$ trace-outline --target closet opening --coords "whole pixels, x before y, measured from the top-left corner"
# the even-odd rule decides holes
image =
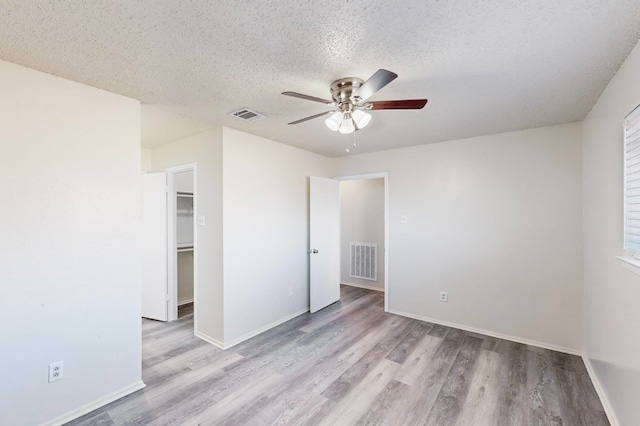
[[[196,312],[195,308],[196,294],[195,270],[196,264],[196,209],[197,199],[195,187],[195,164],[167,169],[167,178],[168,236],[167,240],[168,266],[168,285],[169,289],[168,306],[168,320],[171,321],[193,315],[195,328]]]
[[[153,320],[166,322],[188,317],[193,314],[194,330],[197,323],[197,279],[197,229],[196,216],[197,208],[196,167],[195,163],[168,169],[160,173],[150,173],[142,175],[141,218],[142,289],[141,306],[142,317]]]

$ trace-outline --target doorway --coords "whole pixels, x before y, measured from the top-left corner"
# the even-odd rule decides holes
[[[141,247],[142,262],[141,281],[141,311],[144,318],[162,321],[174,321],[183,315],[188,317],[193,311],[194,327],[197,313],[193,307],[197,305],[197,238],[196,215],[197,209],[196,164],[190,164],[168,169],[164,172],[143,174],[141,188],[141,232],[142,236]]]
[[[171,321],[194,314],[194,329],[196,321],[197,282],[196,278],[197,252],[197,231],[196,220],[197,214],[196,167],[195,163],[167,169],[167,200],[168,218],[167,225],[168,281],[169,292],[168,303],[168,320]]]
[[[380,275],[384,277],[384,311],[388,313],[389,307],[390,287],[389,283],[388,248],[389,236],[388,225],[389,221],[388,190],[388,172],[338,177],[331,179],[310,176],[309,219],[309,245],[308,252],[310,256],[309,274],[310,280],[310,312],[314,313],[340,300],[341,266],[341,252],[346,250],[350,256],[351,248],[341,248],[340,215],[340,184],[343,181],[377,179],[383,179],[383,211],[384,235],[382,247],[375,242],[375,253],[376,259],[382,259],[382,271]],[[369,249],[368,256],[372,255],[371,248],[373,243],[360,241],[360,246],[364,246],[365,255]],[[372,278],[371,274],[361,274],[357,277]]]
[[[388,312],[389,287],[388,270],[388,173],[378,173],[336,177],[340,182],[340,246],[341,250],[340,269],[341,277],[340,281],[342,285],[384,292],[384,311]]]

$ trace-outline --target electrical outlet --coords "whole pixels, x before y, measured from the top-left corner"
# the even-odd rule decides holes
[[[294,292],[293,289],[293,287],[289,287],[288,292],[289,297],[292,297]]]
[[[440,293],[440,301],[443,302],[448,302],[448,292],[442,291]]]
[[[63,378],[63,361],[59,361],[54,363],[49,364],[49,383],[60,380]]]
[[[401,224],[406,224],[408,223],[408,219],[407,215],[401,215]]]

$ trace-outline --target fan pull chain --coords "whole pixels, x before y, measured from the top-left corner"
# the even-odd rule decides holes
[[[350,144],[349,139],[349,134],[346,135],[347,138],[346,143],[346,147],[345,151],[346,153],[350,153],[350,149],[349,148]],[[355,148],[357,147],[355,139],[356,139],[356,131],[355,131],[351,134],[353,134],[352,141],[351,145]]]

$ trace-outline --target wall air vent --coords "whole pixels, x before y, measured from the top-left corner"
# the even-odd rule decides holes
[[[246,121],[250,122],[255,121],[266,118],[266,116],[262,114],[248,108],[241,108],[241,109],[231,112],[227,115]]]
[[[350,277],[374,281],[377,281],[377,244],[371,243],[364,243],[350,242]]]

